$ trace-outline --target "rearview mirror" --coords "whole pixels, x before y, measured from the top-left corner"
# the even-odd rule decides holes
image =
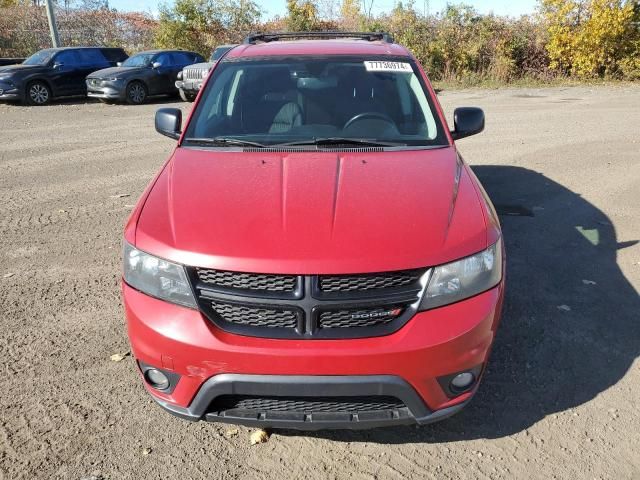
[[[182,113],[180,109],[174,108],[161,108],[157,110],[155,117],[155,128],[158,133],[174,139],[179,139],[181,132]]]
[[[152,68],[157,69],[161,67],[163,65],[159,62],[153,62],[152,64]]]
[[[459,107],[454,110],[454,129],[451,133],[454,140],[456,140],[476,134],[483,131],[485,122],[484,113],[482,109],[475,107]]]

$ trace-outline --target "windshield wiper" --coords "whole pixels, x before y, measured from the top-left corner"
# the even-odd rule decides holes
[[[327,137],[323,138],[316,138],[293,142],[281,143],[273,146],[291,146],[314,145],[321,146],[344,145],[353,145],[366,146],[383,147],[406,146],[406,143],[390,142],[382,142],[373,140],[336,137]]]
[[[212,138],[187,138],[183,141],[187,142],[205,145],[218,146],[247,146],[259,148],[265,148],[266,145],[256,142],[229,137],[216,137]]]

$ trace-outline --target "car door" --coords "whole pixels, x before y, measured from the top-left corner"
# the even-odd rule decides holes
[[[78,53],[80,61],[79,69],[81,70],[82,78],[82,93],[86,95],[86,84],[85,80],[87,76],[93,72],[110,66],[108,61],[99,49],[95,48],[78,49]]]
[[[179,67],[180,71],[185,67],[194,63],[198,63],[200,61],[205,61],[201,57],[190,52],[174,52],[173,54],[175,61],[176,65]]]
[[[83,70],[80,67],[80,61],[77,50],[71,49],[59,51],[53,58],[50,77],[51,84],[54,91],[54,95],[59,96],[73,95],[81,93],[85,90]]]
[[[175,90],[174,84],[177,73],[173,74],[176,67],[173,64],[173,59],[170,52],[165,52],[157,55],[153,60],[153,72],[148,84],[150,94],[152,95],[169,93]]]

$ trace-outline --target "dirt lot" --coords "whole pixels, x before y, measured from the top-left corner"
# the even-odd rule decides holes
[[[640,478],[640,414],[638,410],[640,379],[640,244],[640,87],[616,87],[444,92],[440,96],[449,117],[457,105],[483,106],[488,118],[486,133],[458,143],[467,161],[472,164],[501,212],[508,253],[508,292],[505,312],[489,371],[475,401],[459,415],[434,426],[354,432],[295,433],[277,431],[266,444],[249,447],[249,430],[216,424],[192,424],[173,418],[154,405],[141,386],[131,356],[114,363],[109,355],[129,351],[118,290],[121,229],[131,206],[170,152],[174,142],[153,132],[153,113],[158,105],[135,107],[71,101],[39,109],[0,104],[0,478],[136,478],[417,478]]]

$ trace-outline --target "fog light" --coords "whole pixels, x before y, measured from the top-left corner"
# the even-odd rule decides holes
[[[470,372],[464,372],[455,376],[451,381],[450,385],[450,389],[455,392],[459,392],[463,391],[467,389],[474,383],[475,379],[475,375]]]
[[[170,384],[168,377],[164,373],[157,369],[151,368],[145,371],[145,378],[150,385],[152,387],[159,390],[164,390],[168,388]]]

